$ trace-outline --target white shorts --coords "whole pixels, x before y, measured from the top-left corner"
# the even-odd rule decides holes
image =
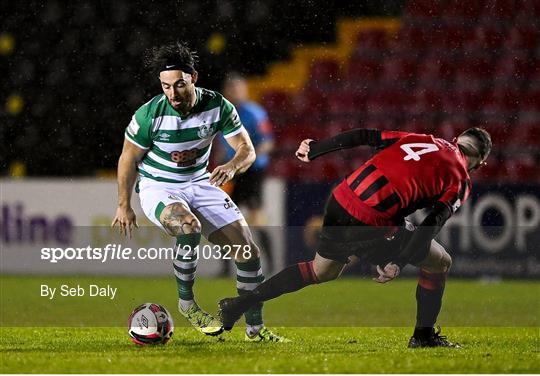
[[[164,208],[172,203],[178,202],[187,206],[199,220],[202,225],[202,233],[206,238],[215,231],[229,224],[239,220],[245,220],[237,206],[227,194],[219,188],[210,184],[208,180],[196,182],[174,183],[159,182],[146,178],[141,178],[139,182],[139,195],[142,209],[147,217],[155,224],[159,227],[165,230],[159,220],[159,215]]]

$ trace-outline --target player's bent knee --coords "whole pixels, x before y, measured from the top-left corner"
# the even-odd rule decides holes
[[[442,248],[440,253],[439,254],[438,262],[434,265],[434,270],[433,271],[441,273],[446,273],[449,271],[452,264],[452,259],[449,253],[441,247]]]
[[[434,273],[447,273],[452,265],[452,258],[442,245],[435,241],[432,241],[428,254],[425,259],[418,263],[413,264],[429,272]]]
[[[442,264],[442,268],[444,273],[447,273],[450,269],[452,265],[452,259],[449,253],[445,251],[444,251],[441,264]]]
[[[184,217],[175,222],[163,224],[168,233],[173,236],[177,236],[190,234],[201,233],[201,225],[197,218],[193,217]]]
[[[160,221],[168,233],[172,236],[176,236],[197,233],[201,233],[202,226],[200,222],[183,204],[178,203],[174,203],[167,206],[163,211],[160,217]]]
[[[313,270],[317,278],[318,282],[323,283],[321,282],[326,282],[337,279],[340,276],[343,269],[343,264],[338,263],[334,261],[327,260],[321,261],[321,259],[316,257],[313,263]]]
[[[449,271],[452,264],[452,259],[450,255],[446,250],[441,244],[437,242],[433,242],[432,247],[435,247],[437,255],[438,255],[438,263],[439,272],[443,273],[447,273]]]
[[[319,283],[328,282],[334,280],[338,278],[340,274],[340,272],[333,271],[331,270],[332,271],[327,271],[316,273],[317,279]]]

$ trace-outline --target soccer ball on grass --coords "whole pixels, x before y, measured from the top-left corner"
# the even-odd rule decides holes
[[[140,345],[163,344],[167,343],[173,335],[174,326],[172,318],[166,308],[158,304],[152,303],[144,303],[134,309],[129,317],[128,324],[128,333],[134,343]]]

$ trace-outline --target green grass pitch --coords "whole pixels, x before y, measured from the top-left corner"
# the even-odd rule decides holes
[[[415,305],[414,292],[416,280],[400,279],[386,285],[378,285],[367,279],[344,279],[323,285],[310,287],[268,303],[264,309],[267,325],[294,341],[286,344],[256,344],[243,342],[242,325],[218,338],[204,337],[188,326],[176,310],[175,286],[172,278],[158,278],[1,276],[0,281],[1,312],[0,321],[0,372],[5,373],[329,373],[536,373],[540,371],[540,333],[539,329],[540,303],[538,282],[518,282],[484,283],[462,280],[449,280],[439,323],[443,326],[443,334],[463,345],[463,349],[407,349],[406,345],[414,324]],[[147,300],[163,304],[173,313],[176,328],[173,340],[165,346],[139,347],[129,342],[125,325],[131,309]],[[58,297],[52,300],[39,296],[41,283],[57,287],[63,284],[86,286],[91,283],[118,287],[118,293],[114,300],[103,297]],[[234,294],[234,281],[202,279],[196,282],[196,293],[201,306],[214,313],[218,298]]]

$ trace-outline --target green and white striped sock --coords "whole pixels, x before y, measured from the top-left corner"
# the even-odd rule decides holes
[[[242,295],[255,289],[258,285],[264,281],[264,275],[263,275],[259,258],[245,262],[235,262],[237,270],[237,290],[239,295]],[[262,326],[263,322],[262,315],[262,303],[261,303],[245,312],[245,317],[248,328],[256,326]]]
[[[180,305],[184,311],[194,302],[193,288],[197,264],[197,255],[194,248],[199,244],[201,237],[201,233],[191,233],[193,234],[188,234],[177,236],[176,247],[176,257],[173,262],[174,272],[176,279]]]

